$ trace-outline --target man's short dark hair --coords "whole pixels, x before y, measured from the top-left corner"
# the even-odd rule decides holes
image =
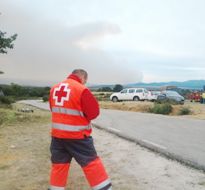
[[[81,69],[77,69],[73,70],[72,74],[81,75],[83,75],[86,79],[88,75],[88,74],[85,70]]]

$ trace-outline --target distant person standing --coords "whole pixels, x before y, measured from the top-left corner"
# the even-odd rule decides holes
[[[99,115],[99,106],[97,101],[88,88],[84,86],[88,77],[87,71],[80,69],[75,69],[68,78],[51,88],[49,101],[52,114],[52,132],[51,130],[52,140],[50,149],[51,151],[51,157],[52,165],[50,177],[50,190],[65,190],[71,161],[73,157],[81,167],[90,185],[93,190],[112,190],[111,182],[100,159],[97,155],[91,135],[92,130],[90,121]]]
[[[202,103],[205,104],[205,92],[203,92],[202,95]]]

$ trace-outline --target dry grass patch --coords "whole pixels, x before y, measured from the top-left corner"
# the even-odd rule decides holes
[[[12,109],[5,109],[1,108],[1,112],[6,114],[6,117],[4,117],[3,123],[0,127],[0,173],[0,190],[37,190],[44,189],[46,190],[49,185],[50,159],[50,153],[49,149],[50,143],[50,130],[51,122],[50,113],[47,111],[41,110],[31,106],[20,104],[15,104]],[[86,190],[90,189],[87,183],[81,170],[73,160],[74,163],[71,166],[72,173],[70,174],[69,185],[69,190],[79,189],[82,190]],[[26,113],[18,112],[18,109],[25,108],[29,108],[35,111],[32,113]],[[0,114],[0,119],[2,116]]]
[[[150,108],[151,108],[155,105],[153,104],[155,103],[146,101],[140,102],[142,101],[136,102],[130,101],[118,102],[114,103],[110,101],[100,101],[100,107],[104,109],[113,109],[127,111],[142,112],[144,113],[149,112]],[[169,115],[175,116],[182,115],[184,115],[179,113],[184,112],[181,110],[189,109],[190,111],[189,115],[183,116],[186,117],[190,117],[200,119],[205,119],[205,104],[196,103],[187,101],[184,105],[172,105],[172,111]]]
[[[131,101],[123,102],[118,102],[114,103],[110,101],[104,101],[106,102],[101,101],[100,103],[100,107],[104,109],[112,109],[128,111],[143,112],[148,112],[149,108],[154,104],[151,102],[135,102]]]

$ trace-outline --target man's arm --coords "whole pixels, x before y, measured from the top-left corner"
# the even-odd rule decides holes
[[[82,109],[84,110],[82,110],[85,115],[85,116],[89,121],[96,118],[99,114],[99,105],[96,99],[88,89],[85,89],[82,94],[81,101]]]
[[[52,111],[51,108],[51,102],[52,96],[51,98],[53,89],[50,90],[49,99],[49,103],[50,111]]]

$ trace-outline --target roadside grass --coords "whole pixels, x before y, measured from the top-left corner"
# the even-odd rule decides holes
[[[12,105],[12,108],[0,107],[0,117],[3,121],[0,127],[0,174],[0,189],[5,190],[28,190],[47,189],[49,185],[49,175],[51,163],[50,162],[50,152],[49,148],[51,139],[50,138],[50,129],[51,117],[49,112],[44,110],[39,109],[31,106],[16,103]],[[73,161],[70,169],[71,171],[69,179],[69,189],[77,189],[86,190],[90,189],[88,184],[80,167]],[[17,111],[24,108],[34,109],[32,110],[35,112],[29,113]]]
[[[173,108],[171,104],[167,103],[160,103],[162,104],[155,103],[154,106],[149,109],[150,114],[151,113],[160,114],[168,115],[172,112]]]
[[[0,150],[0,189],[29,190],[43,189],[47,189],[48,185],[48,179],[50,167],[50,155],[49,151],[50,137],[49,133],[50,129],[50,112],[42,110],[29,106],[17,103],[16,103],[9,107],[0,107],[0,145],[1,143]],[[24,108],[33,109],[34,112],[30,113],[18,111]]]
[[[126,111],[130,111],[146,113],[150,113],[150,109],[151,110],[153,111],[153,107],[157,113],[159,111],[160,104],[156,106],[154,105],[157,103],[146,101],[141,101],[137,102],[131,101],[118,102],[114,103],[111,101],[100,101],[99,103],[101,108],[104,109],[112,109]],[[161,104],[164,110],[162,112],[166,113],[167,115],[174,116],[180,116],[187,115],[187,117],[191,117],[201,119],[205,119],[205,105],[197,103],[187,102],[186,101],[184,105],[171,105],[172,108],[170,113],[167,114],[166,108],[167,109],[171,109],[166,106],[163,105],[165,104]]]
[[[111,99],[109,99],[111,94],[113,93],[111,92],[92,92],[94,96],[95,96],[98,101],[108,101]]]
[[[49,112],[42,111],[35,108],[34,107],[17,103],[15,103],[11,105],[0,105],[0,127],[3,126],[15,124],[21,123],[40,122],[45,122],[50,120],[50,116]],[[21,112],[20,110],[24,109],[27,108],[34,111],[32,113],[30,112]]]
[[[181,107],[178,113],[178,115],[188,115],[192,114],[192,112],[190,108],[188,107]]]
[[[152,104],[153,106],[153,103],[151,102],[137,102],[131,101],[121,102],[117,102],[113,103],[112,101],[100,101],[99,103],[101,108],[106,109],[113,109],[125,111],[129,111],[142,112],[148,112],[149,109]]]

